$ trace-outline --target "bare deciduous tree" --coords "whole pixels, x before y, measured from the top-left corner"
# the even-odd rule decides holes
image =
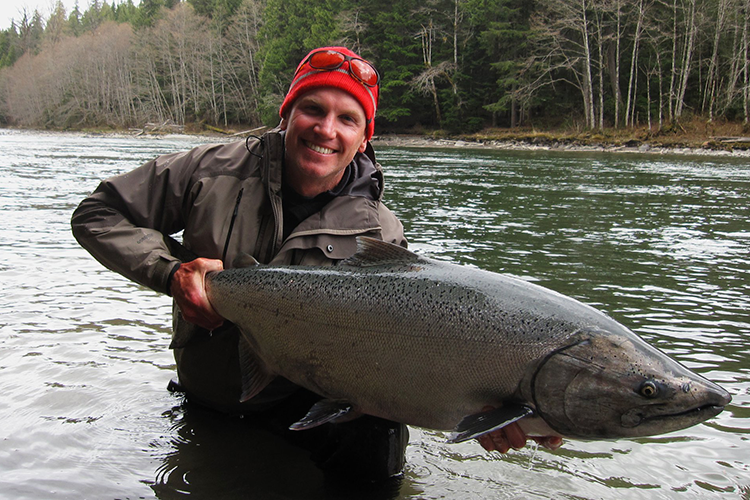
[[[543,85],[561,81],[574,85],[581,93],[586,126],[593,129],[596,125],[594,103],[594,86],[592,78],[592,67],[594,63],[591,46],[592,34],[589,18],[590,12],[597,6],[592,0],[541,0],[538,5],[539,9],[531,24],[536,32],[536,53],[527,67],[537,66],[542,72],[547,72],[523,88],[519,88],[519,96],[530,95]]]

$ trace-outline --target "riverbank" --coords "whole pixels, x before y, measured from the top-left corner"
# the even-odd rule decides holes
[[[537,130],[533,128],[503,129],[486,129],[478,133],[454,135],[438,131],[419,133],[388,133],[376,134],[372,140],[375,147],[381,146],[415,148],[446,148],[487,149],[517,151],[558,151],[616,153],[667,154],[709,156],[750,157],[750,131],[746,131],[742,124],[728,123],[708,125],[700,122],[694,122],[669,131],[654,132],[644,127],[619,130],[609,129],[602,131]],[[65,131],[71,133],[80,133],[88,135],[161,137],[178,136],[190,136],[223,142],[237,140],[252,134],[262,134],[267,127],[223,129],[212,127],[202,129],[194,126],[188,126],[177,129],[164,127],[122,130],[95,130]],[[34,131],[42,133],[55,131]]]
[[[491,139],[444,138],[435,139],[430,137],[409,135],[393,135],[375,136],[372,141],[375,146],[405,147],[416,148],[468,148],[518,151],[522,150],[537,151],[541,150],[583,152],[661,154],[700,155],[715,156],[750,157],[749,144],[740,143],[739,147],[728,144],[723,144],[700,146],[667,146],[645,142],[629,142],[625,144],[588,144],[576,141],[562,141],[552,140],[534,141]]]
[[[421,131],[417,133],[381,133],[374,136],[372,141],[375,146],[383,146],[417,148],[461,148],[507,150],[543,150],[585,152],[696,155],[742,157],[750,157],[750,130],[742,124],[729,122],[708,123],[696,119],[659,131],[643,127],[620,129],[606,129],[602,131],[583,131],[552,127],[545,129],[530,127],[510,129],[506,128],[489,128],[473,134],[451,134],[440,131]],[[212,129],[200,133],[227,137],[242,135],[243,131]],[[263,133],[258,128],[251,133]]]
[[[423,147],[432,148],[449,147],[512,150],[539,150],[657,154],[672,154],[750,157],[750,132],[738,123],[707,124],[696,121],[665,131],[655,132],[645,127],[620,130],[609,129],[602,131],[537,130],[532,128],[518,129],[486,129],[478,133],[455,136],[436,133],[407,135],[401,134],[386,134],[375,136],[372,142],[377,145],[403,147]]]

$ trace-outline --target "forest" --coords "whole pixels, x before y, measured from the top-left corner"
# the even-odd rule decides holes
[[[92,1],[83,12],[77,6],[68,13],[60,1],[46,18],[38,12],[23,12],[10,28],[0,32],[0,125],[48,129],[125,128],[151,123],[170,123],[197,128],[276,126],[278,109],[297,64],[311,48],[326,45],[346,45],[374,63],[383,78],[375,133],[435,131],[469,133],[490,127],[522,127],[541,123],[587,130],[645,127],[660,131],[697,117],[707,123],[725,121],[747,124],[750,116],[750,0],[180,0]]]

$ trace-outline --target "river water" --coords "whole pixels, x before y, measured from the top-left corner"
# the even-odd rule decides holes
[[[703,424],[658,437],[608,442],[568,441],[555,453],[532,446],[505,455],[485,453],[474,441],[450,446],[442,433],[412,428],[405,478],[384,488],[359,488],[326,482],[304,453],[244,420],[226,417],[188,405],[165,388],[175,369],[169,345],[170,300],[106,270],[77,245],[68,229],[71,212],[102,178],[129,170],[159,154],[187,149],[205,140],[188,137],[124,138],[0,130],[0,236],[2,243],[0,298],[0,499],[239,498],[278,499],[369,498],[377,499],[602,498],[750,498],[750,161],[728,158],[471,150],[379,148],[379,159],[386,171],[386,202],[404,222],[413,249],[421,254],[525,278],[600,308],[687,366],[725,387],[735,399],[721,415]]]

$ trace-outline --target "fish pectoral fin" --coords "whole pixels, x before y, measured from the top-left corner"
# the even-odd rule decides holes
[[[265,364],[255,353],[247,340],[241,334],[239,337],[239,356],[241,376],[242,392],[240,398],[240,402],[247,401],[262,391],[276,376],[276,375],[268,370]]]
[[[484,412],[467,416],[458,424],[449,438],[449,442],[454,443],[462,442],[491,432],[506,426],[523,418],[532,414],[533,410],[527,406],[519,404],[510,404]]]
[[[341,400],[322,400],[315,403],[304,417],[300,420],[292,424],[289,428],[291,430],[305,430],[313,428],[329,422],[343,422],[360,416],[353,408],[349,402]]]
[[[172,339],[169,348],[174,349],[182,348],[188,345],[194,338],[209,334],[207,330],[183,319],[173,321],[173,326]],[[181,313],[175,305],[173,308],[173,315],[181,315]]]

